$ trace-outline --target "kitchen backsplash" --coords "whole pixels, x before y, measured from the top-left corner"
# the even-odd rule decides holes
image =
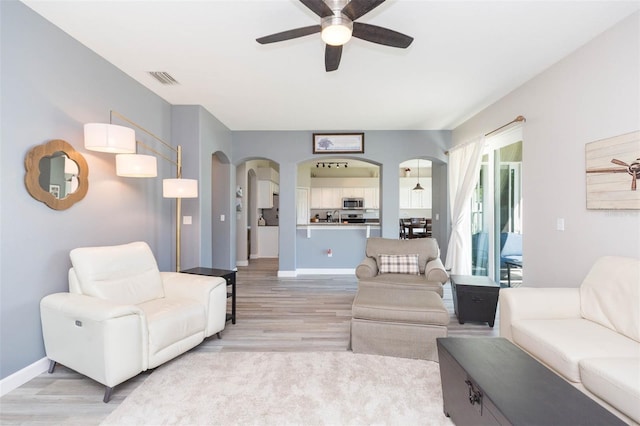
[[[273,208],[267,209],[262,209],[262,215],[265,220],[265,226],[279,226],[279,195],[273,195]]]

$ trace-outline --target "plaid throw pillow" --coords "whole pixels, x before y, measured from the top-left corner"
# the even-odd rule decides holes
[[[411,274],[419,275],[418,254],[391,255],[382,254],[378,256],[378,265],[380,274],[390,273]]]

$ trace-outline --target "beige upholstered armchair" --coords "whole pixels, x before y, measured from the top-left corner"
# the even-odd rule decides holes
[[[135,242],[118,246],[78,248],[70,252],[72,267],[69,272],[69,293],[57,293],[44,297],[41,302],[41,317],[46,354],[50,361],[49,373],[53,372],[56,363],[62,364],[105,385],[104,402],[108,402],[115,386],[148,369],[154,368],[196,346],[206,338],[224,330],[226,314],[226,281],[219,277],[210,277],[172,272],[160,272],[152,252],[147,243]]]
[[[449,278],[440,258],[440,251],[437,242],[434,238],[424,238],[408,240],[400,240],[384,238],[368,238],[366,246],[365,257],[356,269],[356,275],[359,281],[359,287],[367,286],[391,288],[396,289],[400,288],[413,289],[426,289],[431,290],[443,297],[443,286]],[[390,256],[402,256],[405,255],[417,255],[416,266],[417,270],[413,271],[408,270],[400,272],[381,268],[384,258]]]

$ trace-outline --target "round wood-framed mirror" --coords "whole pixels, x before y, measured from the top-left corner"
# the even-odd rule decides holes
[[[88,190],[88,165],[83,156],[78,152],[66,141],[57,139],[37,146],[29,151],[25,159],[25,167],[26,171],[25,180],[26,187],[31,196],[44,203],[49,207],[56,210],[64,210],[83,199]]]

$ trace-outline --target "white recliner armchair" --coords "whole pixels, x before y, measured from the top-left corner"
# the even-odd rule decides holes
[[[43,298],[40,305],[45,350],[50,362],[49,372],[52,373],[57,362],[106,385],[103,402],[108,402],[115,386],[148,369],[154,368],[196,346],[206,338],[223,330],[226,322],[226,281],[222,278],[170,272],[160,272],[151,249],[144,241],[116,246],[76,248],[70,252],[72,267],[69,272],[69,293],[55,293]]]

